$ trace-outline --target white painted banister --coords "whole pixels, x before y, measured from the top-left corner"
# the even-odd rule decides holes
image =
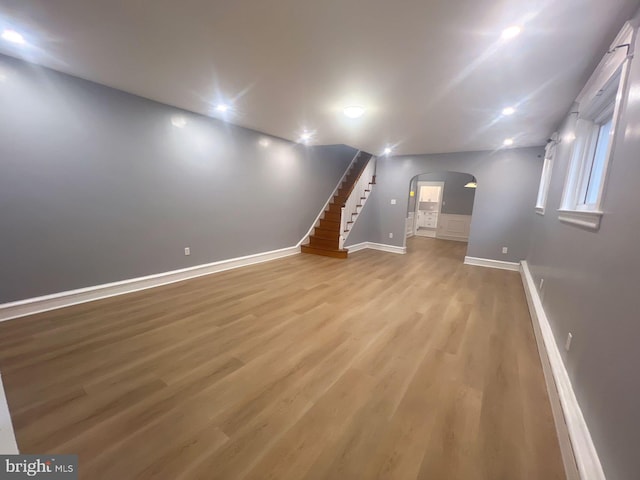
[[[304,243],[308,242],[310,236],[313,231],[319,224],[320,220],[325,212],[326,209],[333,199],[349,173],[357,161],[361,154],[361,150],[358,150],[332,192],[323,206],[318,215],[304,237],[300,240],[296,246],[299,247]]]
[[[362,173],[358,179],[351,193],[345,202],[341,210],[340,235],[339,248],[342,249],[346,240],[347,239],[356,220],[371,192],[373,186],[376,169],[376,158],[372,156],[369,160]]]

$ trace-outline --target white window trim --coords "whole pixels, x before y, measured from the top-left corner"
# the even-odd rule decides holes
[[[558,143],[559,143],[557,131],[552,136],[545,148],[545,156],[536,203],[535,212],[540,215],[544,215],[550,187],[552,173],[553,169],[554,159]]]
[[[610,53],[615,53],[622,44],[630,44],[629,52],[619,64],[605,56],[578,98],[581,107],[576,128],[576,139],[573,146],[570,163],[562,197],[561,207],[558,211],[559,221],[598,231],[604,213],[602,208],[609,170],[614,153],[620,117],[627,91],[630,66],[630,59],[633,55],[632,48],[635,41],[635,30],[628,23],[615,40]],[[592,204],[581,204],[578,200],[586,187],[584,170],[592,157],[594,145],[593,136],[599,130],[599,123],[608,118],[612,115],[612,126],[596,202]],[[617,81],[618,82],[612,109],[609,100],[598,98]],[[605,86],[594,91],[596,81]]]

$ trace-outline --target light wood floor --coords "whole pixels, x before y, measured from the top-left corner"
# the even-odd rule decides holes
[[[81,479],[369,479],[524,479],[547,480],[563,478],[561,458],[522,286],[518,273],[462,265],[466,244],[417,237],[408,241],[409,254],[399,255],[367,250],[352,254],[347,261],[302,255],[0,324],[0,366],[21,453],[79,453]]]

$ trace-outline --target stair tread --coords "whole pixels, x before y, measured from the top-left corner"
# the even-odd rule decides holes
[[[348,255],[348,250],[344,249],[321,247],[306,245],[302,245],[300,250],[304,253],[314,254],[336,258],[346,259]]]

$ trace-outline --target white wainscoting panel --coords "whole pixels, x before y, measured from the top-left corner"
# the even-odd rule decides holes
[[[409,212],[407,217],[406,220],[406,230],[405,228],[406,236],[407,238],[412,236],[414,235],[415,213],[416,212]]]
[[[439,214],[437,233],[437,238],[464,241],[468,241],[472,216],[470,215]]]

